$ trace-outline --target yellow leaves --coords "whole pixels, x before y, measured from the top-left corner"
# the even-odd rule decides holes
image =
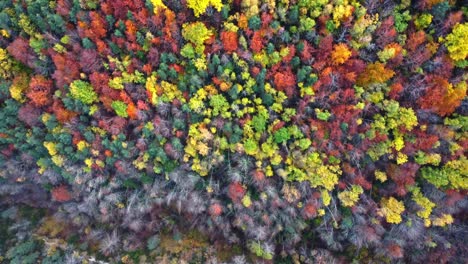
[[[398,135],[400,136],[397,136],[393,142],[393,144],[395,148],[395,150],[399,151],[404,147],[405,143],[402,136]]]
[[[22,73],[20,74],[14,78],[14,80],[9,89],[11,97],[19,102],[23,103],[27,100],[24,96],[24,92],[30,87],[28,87],[29,83],[29,78],[26,73]]]
[[[198,71],[203,71],[207,69],[207,67],[206,60],[203,58],[199,58],[195,59],[195,60],[194,64]]]
[[[86,141],[82,140],[78,142],[77,145],[77,149],[80,151],[84,150],[85,148],[89,146],[89,145]]]
[[[355,204],[359,199],[360,194],[364,193],[363,192],[363,188],[361,186],[357,185],[352,185],[351,189],[343,191],[338,194],[338,197],[342,203],[344,207],[351,207],[355,205]]]
[[[450,172],[449,174],[448,172],[448,178],[452,187],[452,188],[464,190],[468,190],[468,159],[464,156],[463,156],[459,159],[450,161],[444,166],[447,167]]]
[[[110,87],[117,90],[122,90],[124,89],[122,77],[115,77],[112,79],[110,79],[108,84],[109,86]]]
[[[195,50],[198,54],[203,55],[204,46],[204,42],[211,38],[212,34],[213,36],[213,31],[208,29],[203,22],[195,22],[193,23],[187,23],[183,24],[182,29],[182,35],[185,40],[190,42],[194,44],[195,46]]]
[[[443,227],[447,225],[454,223],[452,222],[454,221],[452,216],[448,214],[441,214],[443,215],[439,217],[432,220],[432,224],[435,226],[438,226]]]
[[[224,28],[226,31],[235,32],[236,32],[240,29],[237,26],[230,22],[225,22],[224,24]]]
[[[389,197],[391,198],[383,198],[381,202],[381,209],[383,214],[386,218],[387,223],[392,223],[397,224],[401,222],[402,221],[401,214],[402,213],[404,212],[405,208],[403,202],[397,200],[393,197]]]
[[[209,151],[209,147],[204,143],[200,142],[196,147],[197,151],[198,149],[199,154],[203,156],[207,156]]]
[[[10,78],[12,74],[13,62],[6,49],[0,48],[0,77],[6,79]]]
[[[467,39],[468,33],[468,23],[461,24],[456,24],[452,31],[444,40],[444,43],[448,50],[451,58],[456,61],[465,60],[468,56],[468,43]]]
[[[249,207],[253,204],[252,203],[251,199],[249,195],[245,195],[242,199],[241,201],[244,206],[248,208]]]
[[[192,170],[200,174],[200,176],[207,176],[209,172],[208,165],[206,162],[202,162],[197,159],[194,159],[193,161]]]
[[[177,87],[176,85],[165,81],[162,81],[159,85],[157,82],[157,78],[155,73],[146,79],[146,89],[150,95],[149,101],[154,105],[157,105],[160,101],[167,102],[171,102],[175,99],[179,99],[183,104],[186,100],[182,93]]]
[[[333,64],[338,65],[345,63],[349,58],[351,56],[351,52],[345,43],[341,43],[337,45],[336,44],[333,51],[331,55],[332,57]]]
[[[195,97],[192,97],[189,102],[189,106],[191,110],[195,111],[193,112],[201,113],[201,111],[204,107],[204,102],[199,99]]]
[[[387,45],[384,49],[378,52],[377,55],[379,57],[380,61],[385,63],[388,60],[394,57],[397,55],[397,51],[394,47],[390,47]]]
[[[409,160],[408,159],[407,155],[404,154],[400,152],[397,155],[396,161],[398,162],[396,163],[400,165],[405,163]]]
[[[384,83],[394,76],[395,75],[394,71],[390,69],[386,69],[384,64],[379,62],[375,62],[367,65],[365,71],[359,75],[356,84],[360,86],[365,86],[374,83]]]
[[[19,17],[20,17],[18,25],[24,30],[24,32],[31,36],[35,36],[36,34],[36,30],[30,19],[26,14],[22,13],[21,13]]]
[[[195,16],[198,17],[203,14],[205,13],[207,7],[209,6],[213,6],[218,12],[222,10],[223,5],[221,0],[187,0],[187,6],[191,9],[193,10]]]
[[[53,156],[57,154],[56,143],[52,142],[47,142],[47,141],[43,143],[44,146],[48,151],[51,156]]]
[[[385,182],[387,180],[387,176],[386,173],[378,170],[376,170],[374,174],[375,174],[375,178],[381,182]]]
[[[327,190],[331,191],[338,182],[338,176],[342,173],[338,165],[322,165],[324,164],[316,166],[315,171],[310,171],[304,180],[308,180],[313,188],[316,188],[320,186],[325,188]]]
[[[150,0],[153,6],[153,10],[155,14],[157,14],[159,9],[164,9],[168,7],[166,6],[165,6],[162,0]]]
[[[54,157],[53,155],[51,159],[53,163],[59,167],[63,166],[64,161],[64,157],[60,155],[55,155]]]
[[[415,188],[413,191],[412,198],[421,208],[417,213],[418,216],[424,219],[428,219],[431,213],[433,208],[435,207],[435,203],[432,202],[421,193],[419,188]]]
[[[259,12],[259,0],[242,0],[241,5],[243,13],[245,14],[247,18],[249,18],[258,14]]]
[[[10,36],[9,32],[5,29],[1,29],[3,30],[0,30],[0,35],[6,38],[9,38]]]
[[[324,206],[326,206],[330,205],[331,201],[331,197],[328,191],[326,190],[322,190],[321,193],[321,198]]]

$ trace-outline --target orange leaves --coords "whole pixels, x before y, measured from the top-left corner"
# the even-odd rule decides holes
[[[295,75],[292,73],[290,69],[289,69],[285,71],[281,71],[274,74],[274,83],[277,89],[281,91],[284,91],[288,97],[292,97],[295,93],[296,79]]]
[[[349,49],[346,44],[340,43],[334,47],[331,57],[332,57],[332,61],[334,65],[339,65],[344,63],[348,60],[351,55],[351,51]]]
[[[221,41],[223,42],[224,50],[229,53],[231,53],[237,50],[238,46],[238,40],[237,33],[235,32],[229,31],[225,31],[221,33]]]
[[[357,80],[357,84],[361,86],[365,86],[374,83],[383,83],[387,81],[395,75],[394,71],[390,69],[386,69],[384,64],[379,62],[378,62],[367,65],[366,69],[360,74]]]
[[[50,96],[52,89],[53,84],[51,80],[48,80],[44,77],[40,75],[37,75],[32,78],[30,83],[29,86],[30,90],[26,95],[36,107],[42,107],[47,105],[51,102],[50,97]]]
[[[63,124],[69,121],[78,114],[74,112],[66,109],[60,101],[56,100],[54,100],[52,107],[52,111],[53,111],[58,121]]]
[[[126,35],[129,40],[133,42],[136,41],[136,33],[138,30],[135,24],[130,20],[126,20],[125,22],[126,30]]]
[[[90,30],[86,33],[94,40],[105,37],[107,33],[107,25],[105,20],[99,13],[92,11],[90,14],[91,21],[89,29]]]
[[[457,107],[461,104],[461,102],[466,95],[467,85],[466,81],[462,81],[455,86],[455,87],[445,79],[439,76],[434,75],[429,77],[429,84],[427,88],[426,93],[419,101],[421,108],[426,109],[430,109],[442,116],[448,115],[454,112]]]
[[[250,45],[250,49],[251,48],[253,52],[257,53],[261,51],[263,47],[263,40],[262,35],[260,31],[255,31],[252,38]]]
[[[406,44],[406,48],[411,52],[415,51],[417,47],[418,47],[426,41],[426,36],[424,31],[419,31],[410,35]]]
[[[241,14],[238,20],[238,24],[239,28],[244,29],[242,30],[246,30],[248,27],[248,20],[246,15],[245,14]]]

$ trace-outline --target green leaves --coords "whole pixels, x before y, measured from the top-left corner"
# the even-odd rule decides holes
[[[87,82],[80,80],[76,80],[70,84],[70,90],[71,96],[72,98],[77,99],[83,103],[88,105],[98,101],[96,92],[94,90],[92,86]]]
[[[274,142],[280,144],[278,143],[283,143],[290,139],[291,136],[287,128],[283,127],[278,130],[273,134]]]
[[[115,111],[118,116],[126,118],[127,117],[128,117],[127,109],[127,105],[124,102],[120,101],[113,101],[111,105],[112,107]]]

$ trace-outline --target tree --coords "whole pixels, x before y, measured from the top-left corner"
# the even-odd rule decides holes
[[[395,75],[394,71],[390,69],[386,69],[384,64],[379,62],[375,62],[375,63],[368,64],[365,70],[359,76],[356,82],[359,86],[366,86],[373,83],[383,83],[387,81]]]
[[[34,61],[34,57],[33,52],[29,45],[29,41],[26,39],[21,37],[17,37],[7,48],[8,52],[17,60],[24,64],[32,66]]]
[[[97,99],[97,95],[92,86],[87,82],[80,80],[75,80],[77,81],[73,81],[70,85],[70,93],[72,98],[79,100],[83,103],[86,104],[91,104],[98,101]]]
[[[69,52],[62,54],[54,52],[52,55],[52,59],[56,67],[56,69],[52,76],[52,77],[56,82],[56,86],[61,89],[66,85],[70,84],[74,80],[79,79],[80,75],[79,69],[79,65],[76,60],[76,56]]]
[[[219,12],[223,6],[222,1],[220,0],[187,0],[187,5],[189,8],[193,10],[195,16],[198,17],[203,14],[205,13],[206,9],[208,6],[212,6]]]
[[[237,50],[238,46],[237,32],[227,31],[223,31],[221,34],[221,40],[223,43],[224,50],[228,52],[229,53],[231,53]]]
[[[59,185],[61,186],[54,187],[51,192],[53,200],[60,202],[66,202],[72,199],[67,187],[64,185]]]
[[[433,75],[428,78],[429,82],[424,96],[420,98],[418,102],[423,109],[430,109],[442,116],[448,115],[454,112],[456,108],[460,105],[463,99],[465,98],[467,89],[467,81],[462,81],[455,85],[455,87],[445,79],[437,75]]]
[[[260,31],[255,31],[250,42],[250,47],[252,51],[256,53],[260,52],[263,48],[263,38]]]
[[[128,117],[127,109],[127,105],[124,102],[120,101],[115,101],[113,102],[112,103],[112,107],[115,111],[117,115],[124,118]]]
[[[102,68],[102,61],[99,57],[99,55],[95,50],[91,49],[83,49],[79,58],[79,63],[82,71],[86,73],[88,73],[99,72]]]
[[[280,91],[281,91],[285,92],[287,96],[291,98],[296,92],[296,77],[289,68],[284,71],[280,71],[275,73],[274,76],[274,83],[276,88]]]
[[[52,102],[51,101],[51,94],[53,86],[53,82],[52,81],[47,79],[41,75],[37,75],[33,77],[32,77],[31,81],[29,85],[29,91],[27,94],[27,96],[36,107],[42,107],[47,105]]]
[[[390,223],[398,224],[402,221],[401,214],[402,213],[404,212],[405,208],[403,202],[397,200],[393,197],[389,197],[391,198],[383,198],[381,202],[381,208],[382,212],[385,217],[387,222]]]
[[[447,48],[449,52],[450,57],[455,61],[464,60],[468,58],[468,42],[466,41],[466,37],[468,34],[468,23],[464,23],[455,25],[451,33],[444,38],[444,43]]]
[[[334,49],[332,53],[331,57],[333,64],[338,65],[345,63],[349,58],[351,56],[351,52],[347,46],[346,44],[341,43],[339,44],[334,46]]]

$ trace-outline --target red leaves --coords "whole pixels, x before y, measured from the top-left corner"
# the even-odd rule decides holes
[[[74,80],[79,79],[80,76],[79,65],[76,60],[76,56],[69,52],[64,54],[56,53],[55,52],[51,54],[54,63],[56,67],[56,70],[52,76],[56,83],[57,87],[61,89],[64,85],[68,85]]]
[[[54,100],[52,107],[52,111],[53,111],[58,121],[63,124],[69,121],[78,114],[76,113],[66,109],[63,105],[59,100]]]
[[[230,184],[228,188],[228,197],[235,203],[237,203],[241,201],[241,200],[244,196],[246,192],[246,190],[242,184],[238,182],[234,182]]]
[[[461,104],[461,102],[466,95],[466,90],[460,89],[453,89],[451,84],[445,79],[437,75],[433,75],[428,77],[429,81],[428,87],[426,89],[426,94],[420,98],[418,102],[423,109],[430,109],[440,115],[445,116],[450,114],[454,112],[457,107]]]
[[[221,41],[223,42],[224,50],[229,53],[231,53],[237,50],[238,46],[238,37],[236,32],[226,31],[225,31],[221,33]]]
[[[426,35],[424,31],[418,31],[418,32],[410,34],[410,35],[407,42],[406,43],[406,50],[407,48],[410,52],[414,52],[417,48],[418,47],[426,41]]]
[[[32,51],[29,45],[29,41],[26,39],[19,37],[18,36],[7,48],[8,52],[17,60],[24,64],[29,65],[28,62],[32,63],[32,58],[31,60],[32,55],[31,53]]]
[[[403,85],[399,83],[395,83],[390,86],[391,89],[389,93],[390,98],[394,99],[394,100],[398,98],[400,94],[403,90]]]
[[[263,39],[262,35],[260,31],[255,31],[251,40],[250,45],[251,50],[256,53],[260,52],[263,48]]]
[[[420,166],[415,163],[408,162],[399,166],[395,164],[389,164],[387,170],[387,175],[395,182],[396,186],[395,193],[400,196],[406,195],[408,186],[413,186],[415,183],[415,179],[416,173]]]
[[[61,186],[54,187],[51,192],[53,200],[60,202],[66,202],[72,199],[71,195],[68,190],[68,188],[64,185],[59,185]]]
[[[223,206],[218,203],[214,203],[212,204],[211,204],[208,211],[209,211],[209,213],[212,217],[216,217],[221,215],[223,211]]]
[[[296,77],[289,68],[285,71],[275,73],[274,78],[274,83],[277,89],[286,93],[287,96],[291,98],[295,93],[296,83]]]
[[[317,208],[315,203],[309,202],[304,207],[302,211],[302,214],[305,219],[309,219],[313,218],[317,216]]]
[[[52,81],[47,79],[41,75],[37,75],[32,78],[30,83],[29,86],[30,90],[29,91],[26,95],[36,107],[42,107],[47,105],[51,102],[50,98],[53,85]]]
[[[376,41],[378,45],[382,48],[386,45],[394,41],[395,37],[396,37],[397,33],[393,25],[394,25],[394,20],[392,16],[389,16],[388,18],[383,21],[378,29],[377,29],[375,34],[377,37]]]
[[[79,59],[79,63],[82,71],[86,73],[90,73],[97,72],[102,68],[102,62],[100,58],[99,59],[99,54],[94,50],[93,50],[86,49],[81,52],[81,55]]]
[[[265,175],[263,171],[257,169],[252,172],[252,177],[253,181],[258,187],[262,188],[264,186],[265,180]]]
[[[91,22],[88,30],[86,30],[86,35],[91,39],[94,41],[105,37],[107,33],[107,23],[103,16],[96,12],[92,11],[89,13],[91,20]]]
[[[394,259],[402,258],[403,256],[403,249],[398,245],[399,244],[393,243],[388,246],[387,247],[388,252],[390,256]]]

